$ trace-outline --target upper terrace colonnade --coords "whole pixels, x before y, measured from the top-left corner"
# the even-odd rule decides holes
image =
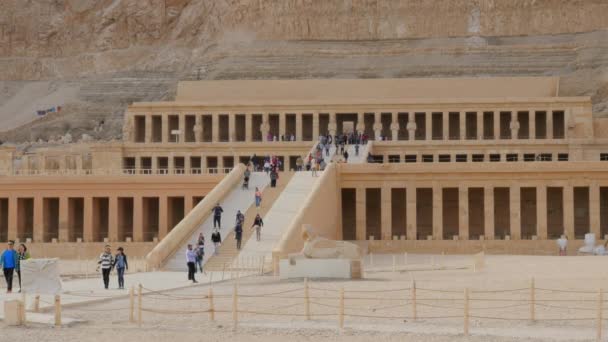
[[[411,141],[445,141],[450,144],[458,140],[545,140],[593,137],[591,105],[588,97],[558,97],[559,78],[527,78],[408,79],[338,80],[200,81],[180,82],[175,102],[136,103],[129,107],[124,124],[124,141],[136,143],[254,142],[294,135],[296,141],[316,141],[320,134],[328,133],[334,135],[350,127],[374,140]]]

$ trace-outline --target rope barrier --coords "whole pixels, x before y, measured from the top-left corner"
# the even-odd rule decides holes
[[[500,293],[511,292],[526,291],[531,289],[529,288],[515,288],[517,289],[513,289],[493,290],[471,290],[471,293],[473,294],[482,293],[480,294],[487,293]]]
[[[569,293],[588,294],[597,294],[594,292],[585,291],[579,290],[562,290],[556,289],[538,288],[538,287],[534,289],[536,290],[554,292]]]
[[[538,306],[550,308],[562,309],[573,310],[592,311],[597,311],[597,308],[589,308],[571,307],[561,306],[538,303],[536,305]]]
[[[536,321],[578,321],[589,320],[593,320],[596,318],[536,318]],[[472,315],[469,317],[473,318],[482,319],[503,320],[520,321],[529,320],[529,318],[509,318],[503,317],[481,316],[476,316]]]
[[[141,310],[145,312],[157,313],[162,314],[200,314],[207,313],[210,311],[208,310],[164,310],[160,309],[142,308]],[[214,312],[218,312],[217,310]]]
[[[526,303],[522,303],[524,304],[515,304],[502,306],[486,307],[473,307],[470,309],[475,310],[484,310],[489,309],[487,310],[496,309],[503,309],[515,307],[527,306],[530,304]]]

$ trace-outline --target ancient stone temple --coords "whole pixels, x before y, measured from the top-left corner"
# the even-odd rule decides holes
[[[462,251],[480,247],[532,253],[546,253],[554,246],[550,240],[565,234],[571,239],[582,239],[589,231],[601,238],[608,234],[608,178],[605,171],[608,159],[608,119],[593,117],[590,97],[559,97],[559,77],[497,77],[493,78],[185,81],[179,84],[175,102],[133,102],[125,115],[122,142],[59,144],[30,153],[0,146],[0,240],[16,239],[48,244],[49,253],[61,254],[64,243],[98,243],[118,241],[140,247],[142,254],[151,250],[160,242],[167,251],[155,260],[165,264],[183,241],[199,231],[215,202],[236,203],[231,194],[239,187],[245,164],[263,164],[264,156],[277,156],[285,183],[268,199],[275,201],[264,219],[273,235],[266,245],[246,246],[240,253],[281,257],[302,247],[297,237],[302,224],[310,224],[327,238],[360,242],[378,250],[417,248],[432,250],[451,248]],[[352,131],[370,137],[366,145],[345,147],[350,156],[346,163],[335,157],[336,147],[322,153],[327,165],[317,178],[306,172],[294,172],[298,158],[306,159],[315,149],[321,135],[334,135]],[[234,206],[247,212],[254,198]],[[259,174],[259,186],[266,188],[265,174]]]

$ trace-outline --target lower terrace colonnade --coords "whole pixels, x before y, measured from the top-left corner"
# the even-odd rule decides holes
[[[139,143],[181,143],[291,141],[293,136],[294,141],[317,141],[320,134],[339,134],[351,130],[368,135],[371,140],[391,140],[395,141],[422,140],[442,140],[446,141],[463,140],[479,140],[564,139],[568,137],[567,127],[571,116],[568,109],[519,109],[499,108],[492,110],[456,110],[452,111],[419,109],[407,110],[366,110],[352,109],[341,111],[287,111],[258,113],[229,111],[193,113],[169,113],[143,112],[135,106],[127,114],[124,129],[125,141]]]
[[[582,183],[537,182],[536,184],[516,181],[491,184],[467,184],[432,182],[428,185],[374,186],[341,187],[342,226],[338,237],[345,240],[393,239],[424,240],[431,239],[435,240],[522,239],[555,239],[564,234],[570,239],[583,239],[586,233],[595,233],[597,239],[604,239],[608,234],[608,184],[601,186],[596,182]]]

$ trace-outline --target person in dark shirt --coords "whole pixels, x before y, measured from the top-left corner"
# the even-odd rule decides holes
[[[212,210],[214,216],[213,217],[213,223],[215,229],[217,227],[221,229],[221,216],[223,212],[223,210],[219,203],[219,201],[214,208]]]
[[[261,226],[262,228],[264,224],[260,214],[257,214],[254,220],[254,222],[251,228],[256,230],[256,240],[259,241],[260,241],[261,237]]]
[[[239,221],[236,226],[234,232],[235,230],[235,236],[237,249],[240,250],[241,248],[242,235],[243,229],[242,230],[242,225]]]

